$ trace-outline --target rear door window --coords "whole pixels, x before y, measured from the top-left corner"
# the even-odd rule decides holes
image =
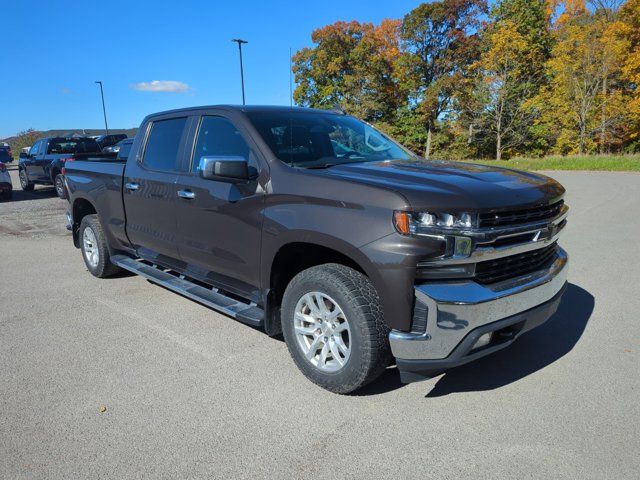
[[[142,164],[149,169],[163,171],[177,171],[179,163],[178,156],[187,121],[187,117],[155,121],[152,123],[145,149]]]

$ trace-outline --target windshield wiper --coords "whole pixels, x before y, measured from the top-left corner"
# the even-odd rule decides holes
[[[361,163],[368,161],[366,160],[356,160],[358,161],[338,162],[334,163],[312,164],[293,164],[294,167],[309,169],[325,169],[330,167],[344,165],[348,164]]]

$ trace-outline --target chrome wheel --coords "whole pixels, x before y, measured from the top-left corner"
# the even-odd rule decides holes
[[[28,186],[28,180],[26,176],[26,173],[24,169],[21,169],[19,172],[19,176],[21,187],[24,191]]]
[[[89,226],[83,230],[83,246],[84,254],[85,258],[89,265],[93,267],[97,267],[100,259],[99,255],[99,251],[95,234],[91,228]]]
[[[61,176],[58,174],[55,178],[55,187],[57,195],[61,198],[65,198],[65,189],[63,180]]]
[[[348,321],[340,306],[326,294],[319,292],[311,292],[302,296],[297,303],[294,316],[294,327],[296,339],[305,357],[310,363],[323,372],[335,372],[343,368],[349,359],[351,348],[351,335]]]

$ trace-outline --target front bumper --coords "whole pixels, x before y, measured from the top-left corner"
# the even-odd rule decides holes
[[[427,283],[415,286],[416,305],[421,304],[422,311],[426,310],[426,329],[422,332],[404,332],[392,330],[389,336],[391,348],[403,381],[408,382],[430,377],[437,372],[466,363],[496,351],[509,345],[522,333],[545,322],[556,310],[567,282],[568,258],[566,252],[558,247],[557,258],[547,269],[494,285],[482,285],[473,281]],[[474,348],[479,337],[493,331],[492,339],[486,346]]]

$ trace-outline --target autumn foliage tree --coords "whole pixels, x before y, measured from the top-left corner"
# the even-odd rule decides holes
[[[479,51],[479,37],[477,33],[481,26],[480,16],[488,10],[485,0],[443,0],[422,4],[407,14],[402,22],[401,35],[403,53],[400,58],[406,74],[404,78],[405,91],[408,92],[408,104],[416,116],[422,119],[427,135],[427,141],[425,147],[425,157],[429,158],[431,150],[431,134],[441,116],[447,112],[457,89],[462,82],[468,66],[474,62]]]
[[[312,34],[312,40],[317,46],[300,50],[293,58],[293,71],[297,85],[294,95],[296,103],[307,106],[330,108],[340,107],[352,114],[370,121],[379,121],[388,120],[401,105],[402,97],[399,89],[398,60],[399,55],[398,36],[399,21],[385,20],[378,26],[369,23],[349,22],[340,22],[315,30]]]
[[[31,147],[41,135],[39,132],[31,128],[20,132],[12,139],[11,144],[14,156],[17,156],[23,148]]]
[[[619,54],[622,62],[620,74],[621,80],[627,84],[628,94],[628,102],[627,106],[630,124],[628,136],[629,140],[635,150],[640,151],[640,0],[628,0],[621,8],[619,17],[614,34],[619,41]]]
[[[557,27],[557,41],[546,67],[551,83],[539,93],[538,102],[542,115],[541,121],[554,138],[553,151],[565,154],[592,152],[598,150],[603,154],[611,145],[624,143],[625,101],[626,93],[618,81],[622,58],[622,43],[613,32],[621,26],[606,19],[611,18],[605,11],[590,12],[577,9],[573,16],[565,14]]]
[[[564,154],[598,152],[640,151],[640,0],[501,0],[493,2],[489,12],[486,0],[439,0],[419,5],[399,20],[385,20],[379,24],[340,21],[312,32],[313,46],[297,51],[293,68],[297,86],[294,95],[297,104],[323,108],[341,107],[349,113],[374,123],[425,156],[451,157],[492,156],[499,159],[516,155]]]
[[[529,125],[535,113],[526,103],[536,92],[536,72],[531,71],[530,65],[537,56],[532,53],[524,36],[520,34],[515,23],[506,19],[494,25],[486,35],[487,48],[473,67],[477,69],[478,77],[476,93],[480,110],[477,114],[477,128],[482,133],[488,134],[495,149],[495,158],[501,161],[503,151],[523,144],[526,140]]]

